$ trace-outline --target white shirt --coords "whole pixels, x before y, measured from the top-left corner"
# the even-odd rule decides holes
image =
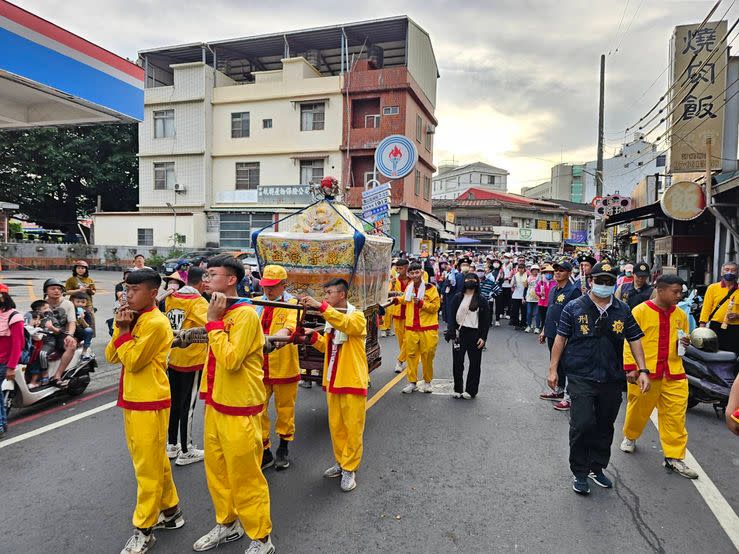
[[[470,311],[470,305],[473,295],[464,294],[459,308],[456,315],[456,321],[459,326],[462,327],[477,329],[479,324],[479,309],[474,311]]]
[[[526,289],[526,285],[528,281],[528,277],[526,273],[520,274],[517,271],[512,278],[512,299],[524,299],[524,293]]]

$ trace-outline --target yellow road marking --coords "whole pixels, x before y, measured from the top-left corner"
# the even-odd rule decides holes
[[[368,410],[374,405],[391,389],[401,380],[406,376],[407,369],[398,374],[367,401],[366,410]]]
[[[31,280],[26,280],[26,286],[28,295],[31,302],[32,302],[38,299],[33,289],[33,285]]]

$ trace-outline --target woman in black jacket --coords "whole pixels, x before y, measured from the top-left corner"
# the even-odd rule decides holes
[[[490,311],[488,302],[481,296],[478,276],[473,271],[464,275],[464,290],[452,297],[445,336],[446,342],[453,341],[453,356],[454,398],[472,399],[477,395],[480,377],[481,355],[486,343],[490,324]],[[463,386],[464,361],[466,354],[469,359],[469,366],[466,387]]]

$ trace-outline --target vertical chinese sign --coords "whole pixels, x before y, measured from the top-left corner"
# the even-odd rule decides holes
[[[712,138],[712,169],[721,169],[724,121],[724,110],[728,57],[726,45],[727,21],[706,23],[702,28],[699,24],[676,27],[672,37],[671,50],[671,97],[669,172],[683,172],[704,171],[706,167],[706,138]]]

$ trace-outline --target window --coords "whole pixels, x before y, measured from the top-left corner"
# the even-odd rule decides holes
[[[656,159],[656,166],[659,167],[664,167],[666,164],[666,155],[664,154],[662,155],[658,155]]]
[[[271,118],[269,119],[263,119],[263,129],[271,129],[273,125],[272,124],[272,120]]]
[[[486,175],[484,176],[486,184],[489,184],[494,185],[495,183],[495,176],[493,175]]]
[[[153,246],[153,228],[137,228],[137,246]]]
[[[174,188],[175,180],[175,162],[156,162],[153,164],[154,168],[154,190],[166,190]]]
[[[301,131],[307,131],[324,130],[325,110],[325,103],[311,103],[309,104],[301,104]]]
[[[365,128],[379,128],[381,123],[381,115],[365,115]]]
[[[231,114],[231,138],[245,138],[250,136],[250,116],[249,112],[236,112]]]
[[[383,115],[388,116],[394,115],[398,115],[399,113],[399,107],[397,106],[387,106],[383,108]]]
[[[324,160],[320,159],[321,160],[300,160],[300,184],[305,185],[320,182],[324,175]]]
[[[425,149],[430,152],[431,150],[432,134],[427,128],[425,136]]]
[[[236,162],[236,173],[235,186],[236,190],[255,190],[259,184],[259,162]]]
[[[364,175],[364,179],[363,184],[366,186],[369,182],[373,180],[374,176],[374,172],[365,172]]]
[[[430,198],[431,180],[429,177],[424,177],[424,191],[423,195],[424,199],[428,200]]]
[[[174,117],[174,109],[169,109],[167,110],[153,111],[154,119],[154,138],[171,138],[175,136]]]
[[[417,115],[416,122],[416,138],[419,143],[422,141],[422,136],[423,124],[422,119],[420,115]]]
[[[421,175],[419,170],[415,170],[415,176],[414,191],[416,196],[420,196],[420,191]]]
[[[256,213],[252,214],[234,213],[220,213],[219,234],[219,246],[223,248],[242,249],[251,247],[250,239],[252,230],[265,228],[273,223],[273,215],[270,213]]]

